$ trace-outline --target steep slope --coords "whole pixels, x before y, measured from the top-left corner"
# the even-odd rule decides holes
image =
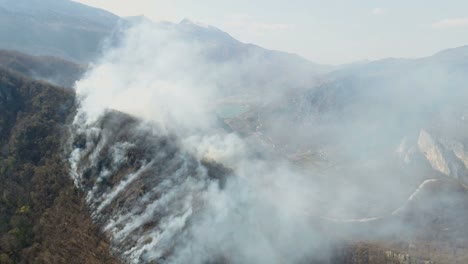
[[[111,240],[113,249],[128,263],[150,263],[162,261],[172,256],[172,251],[189,241],[186,222],[197,221],[199,211],[203,210],[204,192],[209,188],[223,187],[231,171],[219,164],[209,161],[200,161],[182,149],[176,137],[163,134],[155,127],[131,116],[115,111],[110,111],[92,125],[83,125],[82,121],[76,122],[70,159],[75,184],[85,192],[87,203],[91,210],[93,218],[102,228]]]
[[[44,1],[34,0],[23,0],[19,1],[7,0],[2,0],[0,3],[0,24],[7,25],[0,28],[0,48],[5,49],[12,49],[36,55],[52,55],[79,62],[87,62],[96,57],[99,53],[101,44],[105,37],[111,34],[119,19],[118,17],[105,11],[83,5],[73,1],[65,0],[48,0]]]
[[[80,192],[76,190],[68,174],[67,165],[62,156],[63,151],[62,146],[66,134],[65,123],[74,108],[74,93],[42,82],[35,82],[13,72],[0,68],[0,147],[0,259],[0,263],[115,263],[114,259],[109,255],[108,246],[89,216]]]
[[[33,79],[46,81],[59,86],[68,87],[72,87],[75,81],[76,81],[85,73],[85,68],[77,64],[59,58],[47,56],[33,56],[15,51],[0,50],[0,65],[6,68],[20,73]]]

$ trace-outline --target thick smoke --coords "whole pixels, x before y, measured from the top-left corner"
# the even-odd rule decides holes
[[[118,44],[107,52],[75,86],[81,102],[75,121],[75,147],[69,159],[76,184],[87,191],[87,200],[96,221],[101,223],[112,242],[115,250],[131,263],[149,262],[155,260],[165,263],[210,263],[214,262],[247,263],[296,263],[325,260],[331,248],[338,240],[361,236],[359,223],[376,222],[377,229],[372,238],[388,235],[402,227],[397,223],[387,224],[381,219],[398,215],[429,182],[430,175],[408,179],[409,184],[402,184],[401,178],[406,177],[393,161],[366,160],[370,153],[368,147],[353,143],[345,144],[346,140],[363,140],[352,131],[357,127],[369,127],[368,119],[339,119],[341,123],[332,118],[325,121],[312,118],[299,121],[309,125],[299,126],[311,133],[294,129],[294,119],[285,118],[282,111],[275,120],[275,112],[265,118],[261,112],[275,107],[286,94],[284,84],[298,82],[283,76],[268,82],[273,93],[254,98],[259,110],[256,133],[241,136],[227,128],[218,111],[228,96],[246,96],[242,71],[256,69],[259,56],[252,56],[252,60],[234,61],[212,57],[217,43],[194,37],[177,25],[142,22],[127,29]],[[418,141],[401,145],[399,154],[395,151],[388,159],[402,155],[411,160],[420,149],[436,159],[442,159],[438,144],[422,131]],[[306,141],[300,153],[292,153],[285,142],[275,147],[278,138],[297,148],[299,138]],[[294,162],[301,155],[314,158],[318,164],[302,166]],[[314,155],[323,148],[326,153],[338,154],[332,163]],[[437,160],[431,164],[445,173],[449,165]],[[345,150],[341,152],[322,142],[340,142],[335,145]],[[465,152],[455,145],[459,157],[465,157]],[[389,145],[397,131],[391,138],[382,137]],[[374,194],[366,197],[366,190]],[[315,142],[310,134],[318,136]],[[377,195],[375,190],[386,191]]]
[[[209,103],[213,101],[214,85],[213,80],[215,73],[216,67],[210,67],[201,55],[202,49],[201,44],[194,41],[186,42],[177,31],[162,27],[156,27],[148,23],[144,23],[129,29],[118,47],[109,51],[101,61],[93,67],[86,77],[77,84],[77,93],[86,97],[82,102],[82,108],[86,113],[89,120],[94,120],[106,109],[114,109],[156,122],[165,129],[206,129],[212,121],[207,113],[209,109]]]
[[[174,214],[164,218],[151,234],[152,241],[128,250],[123,254],[132,262],[159,259],[171,248],[168,244],[176,244],[167,261],[177,263],[203,263],[223,258],[239,263],[281,263],[288,259],[296,262],[307,256],[321,239],[317,239],[317,231],[310,225],[308,217],[304,217],[311,207],[310,202],[318,199],[313,183],[290,168],[287,163],[275,163],[256,158],[244,140],[232,133],[225,132],[216,114],[216,100],[222,100],[216,85],[224,78],[232,79],[238,71],[235,65],[210,61],[206,56],[210,47],[183,35],[175,28],[143,23],[128,30],[119,46],[113,49],[76,85],[78,94],[83,98],[75,124],[85,130],[89,141],[97,137],[117,137],[110,134],[93,135],[92,125],[110,109],[127,113],[148,122],[146,126],[152,126],[156,137],[163,137],[173,134],[179,139],[184,156],[191,155],[197,159],[218,162],[234,170],[235,177],[230,178],[223,189],[206,182],[208,176],[203,169],[195,169],[197,175],[183,175],[192,178],[178,185],[165,185],[156,187],[169,189],[160,191],[163,195],[146,207],[144,214],[122,213],[106,224],[105,229],[117,243],[140,226],[155,219],[154,210],[159,210],[161,214]],[[140,168],[129,174],[109,192],[102,194],[96,186],[89,191],[88,198],[96,218],[110,205],[117,196],[145,174],[161,173],[149,170],[155,165],[142,162]],[[82,157],[88,155],[91,163],[96,160],[107,143],[105,138],[87,154],[77,149],[73,154],[72,164],[77,164]],[[130,142],[112,145],[112,163],[123,163],[125,148],[131,148]],[[98,176],[101,182],[113,172],[112,165]],[[195,215],[195,196],[203,201],[203,205]],[[190,174],[195,172],[178,169],[175,174]],[[184,204],[176,204],[176,199],[185,199]],[[163,155],[164,149],[153,151],[158,155]],[[169,162],[161,162],[160,166],[171,166]],[[80,165],[72,165],[77,172]],[[149,162],[160,162],[156,157]],[[154,175],[154,180],[158,180],[161,175]],[[123,223],[123,229],[115,228]],[[175,179],[182,177],[171,174]]]

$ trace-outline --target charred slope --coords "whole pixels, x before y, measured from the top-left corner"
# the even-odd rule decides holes
[[[182,150],[176,137],[161,132],[154,126],[120,112],[110,111],[93,124],[82,126],[82,122],[75,123],[74,135],[70,160],[75,184],[85,191],[87,203],[91,210],[93,218],[111,239],[112,247],[127,263],[148,263],[163,261],[170,256],[175,247],[188,242],[186,230],[189,222],[196,221],[198,212],[203,208],[203,191],[213,184],[222,189],[231,171],[219,164],[208,161],[200,161]]]
[[[0,69],[0,194],[0,263],[114,263],[108,252],[107,244],[91,221],[81,194],[74,187],[68,173],[67,164],[62,157],[62,141],[64,134],[64,124],[74,108],[74,93],[40,82],[35,82],[4,69]]]
[[[20,52],[9,50],[0,50],[0,65],[11,70],[13,70],[34,79],[46,81],[53,84],[65,87],[72,87],[75,81],[79,79],[85,73],[85,68],[77,64],[59,58],[48,56],[32,56]]]

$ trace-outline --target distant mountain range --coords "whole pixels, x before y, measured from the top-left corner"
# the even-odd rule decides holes
[[[0,28],[0,49],[15,50],[29,54],[53,56],[62,58],[81,64],[86,64],[99,58],[103,47],[117,43],[122,29],[137,23],[146,22],[152,23],[156,27],[172,28],[185,37],[198,41],[210,49],[206,55],[207,59],[215,63],[229,64],[237,69],[234,76],[227,76],[218,84],[226,97],[232,95],[255,94],[260,95],[266,92],[281,94],[288,90],[300,90],[316,84],[318,75],[331,71],[334,67],[313,63],[295,54],[269,50],[250,44],[245,44],[235,39],[225,32],[211,26],[207,26],[185,19],[179,23],[163,22],[152,22],[143,16],[137,17],[121,18],[106,11],[94,8],[75,2],[67,0],[24,0],[20,1],[0,0],[0,23],[7,26]]]
[[[466,101],[468,97],[468,45],[440,52],[432,56],[418,59],[388,59],[356,65],[350,65],[322,76],[321,83],[297,93],[259,107],[253,107],[252,110],[227,120],[233,129],[245,135],[257,137],[272,146],[276,151],[290,155],[293,159],[305,161],[312,156],[315,163],[322,159],[328,172],[340,175],[369,175],[390,173],[389,178],[403,177],[408,184],[417,175],[429,175],[432,169],[441,175],[450,176],[468,185],[468,105]],[[401,165],[389,165],[397,168],[409,166],[418,167],[418,172],[413,171],[410,178],[387,167],[389,160],[400,160]],[[372,163],[373,170],[361,171],[364,165],[360,162],[353,174],[353,165],[356,161]],[[332,170],[327,167],[334,163]]]
[[[120,18],[108,12],[80,4],[76,2],[65,0],[22,0],[18,1],[0,0],[0,23],[4,26],[0,27],[0,49],[16,50],[34,55],[49,55],[56,56],[82,63],[87,62],[96,57],[99,53],[103,39],[111,33]]]

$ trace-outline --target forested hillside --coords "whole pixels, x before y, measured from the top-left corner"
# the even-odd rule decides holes
[[[72,87],[75,81],[79,79],[85,73],[85,67],[80,65],[60,58],[49,56],[34,56],[11,50],[0,50],[0,66],[13,70],[34,79],[46,81],[56,85],[67,87]]]
[[[74,110],[74,93],[66,89],[55,87],[43,82],[32,81],[19,74],[0,68],[0,239],[0,263],[112,263],[116,261],[110,256],[108,245],[92,222],[81,194],[75,188],[68,174],[67,164],[63,158],[62,144],[66,121]]]

